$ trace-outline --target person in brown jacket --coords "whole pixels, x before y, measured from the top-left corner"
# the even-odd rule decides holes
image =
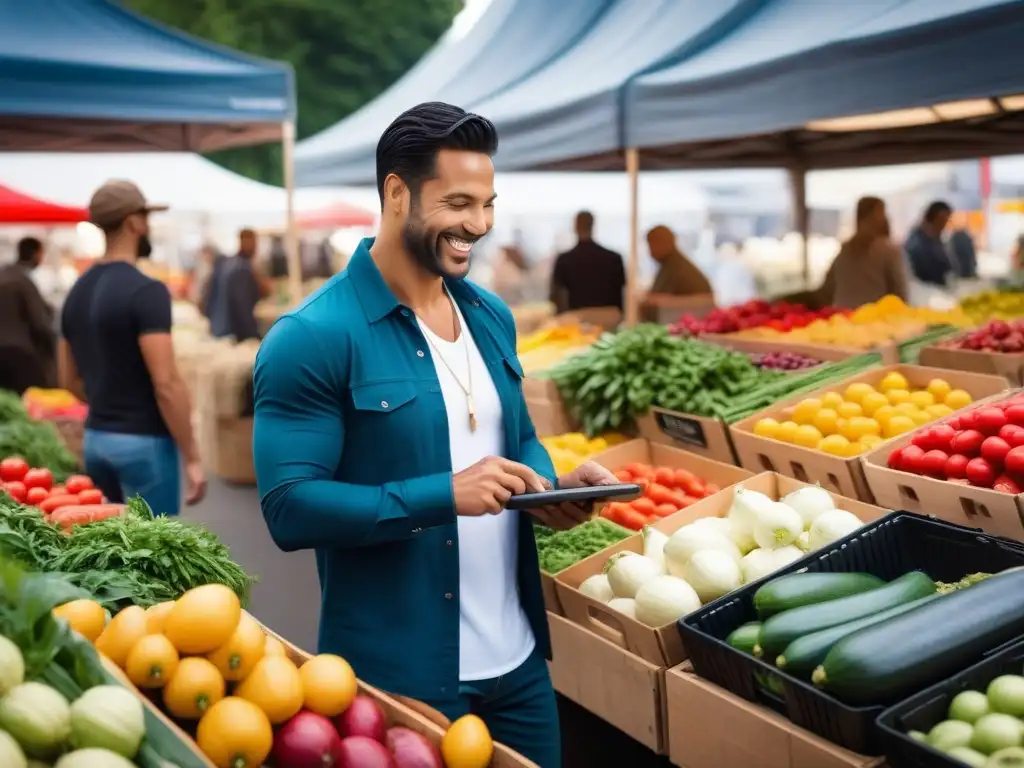
[[[874,302],[887,295],[895,295],[904,301],[908,300],[908,286],[903,252],[889,237],[889,227],[884,201],[876,197],[863,197],[858,201],[856,211],[856,230],[853,236],[843,244],[832,264],[818,293],[821,303],[845,309],[853,309],[864,304]]]
[[[658,308],[670,304],[673,297],[712,294],[712,288],[707,278],[700,269],[685,256],[678,247],[674,233],[666,226],[660,225],[651,229],[647,234],[647,240],[651,257],[660,265],[650,290],[642,301],[642,314],[646,320],[654,321]]]
[[[40,265],[43,254],[43,244],[36,238],[27,237],[18,242],[18,261],[0,270],[0,389],[12,390],[20,394],[31,386],[48,387],[54,384],[56,342],[54,313],[43,297],[30,276],[30,272]]]

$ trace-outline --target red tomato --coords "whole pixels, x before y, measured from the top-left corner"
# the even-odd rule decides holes
[[[632,509],[641,513],[647,516],[652,514],[657,506],[653,499],[642,497],[636,499],[629,503],[629,505]]]
[[[1004,465],[1006,473],[1016,478],[1024,478],[1024,446],[1013,447],[1004,458]]]
[[[667,503],[674,503],[676,495],[671,489],[656,483],[652,483],[648,488],[645,495],[656,504]]]
[[[934,449],[926,452],[920,460],[919,464],[921,473],[936,478],[944,478],[945,467],[949,456],[942,450]]]
[[[963,428],[960,417],[955,416],[948,419],[945,423],[957,431],[961,430]]]
[[[687,495],[699,498],[705,497],[705,485],[697,478],[684,484],[680,484],[679,488]]]
[[[49,496],[60,495],[67,495],[68,493],[64,485],[56,485],[49,489]]]
[[[618,515],[616,522],[627,528],[638,531],[642,529],[647,522],[647,517],[643,514],[626,506]]]
[[[3,459],[0,463],[0,481],[8,482],[13,481],[22,481],[29,468],[28,464],[24,459],[15,456]]]
[[[918,446],[912,445],[907,445],[901,450],[900,465],[901,470],[911,473],[918,474],[922,473],[921,464],[921,460],[926,452]]]
[[[966,478],[966,471],[969,461],[968,457],[958,454],[952,454],[947,460],[944,470],[945,479],[959,479]]]
[[[76,494],[82,491],[93,489],[95,487],[92,481],[88,476],[82,475],[70,475],[64,483],[67,493]]]
[[[669,487],[673,487],[676,483],[674,470],[664,467],[658,467],[654,473],[654,481],[659,484]]]
[[[925,428],[915,433],[911,439],[910,443],[926,451],[930,449],[932,445],[932,439],[931,428]]]
[[[97,505],[102,503],[103,499],[103,494],[99,489],[89,488],[76,493],[80,504],[85,505]]]
[[[973,430],[977,428],[977,411],[973,410],[959,415],[959,428],[962,430]]]
[[[1011,447],[1015,447],[1019,445],[1024,445],[1024,427],[1013,424],[1006,424],[1000,431],[999,436],[1007,442]]]
[[[890,469],[897,470],[901,470],[901,460],[903,448],[899,447],[891,451],[888,458],[887,465]]]
[[[978,457],[970,460],[966,468],[966,476],[972,485],[991,488],[996,477],[996,472],[990,463],[983,458]]]
[[[980,431],[970,429],[962,431],[954,437],[951,443],[951,450],[956,453],[962,454],[969,457],[978,456],[985,437]]]
[[[957,434],[956,430],[947,424],[939,424],[932,427],[928,430],[930,441],[930,448],[946,451],[949,451],[953,440]]]
[[[38,487],[29,487],[26,491],[25,503],[31,505],[37,506],[45,500],[49,496],[49,492],[46,489]]]
[[[1008,421],[1007,416],[999,407],[987,406],[978,410],[976,416],[976,425],[978,430],[987,435],[996,435],[999,431]]]
[[[654,514],[659,518],[666,517],[675,513],[679,508],[672,504],[661,504],[656,507]]]
[[[674,471],[674,484],[676,487],[685,488],[688,483],[699,482],[699,478],[692,472],[683,468],[679,468]]]
[[[17,502],[24,503],[27,489],[21,481],[13,480],[3,484],[3,489]]]
[[[53,481],[52,474],[49,469],[41,468],[36,469],[30,469],[24,476],[23,481],[28,489],[36,487],[49,491],[53,485]]]
[[[1006,456],[1011,447],[1006,441],[999,437],[988,437],[983,442],[981,448],[981,456],[994,465],[1002,466]]]
[[[1014,480],[1004,475],[997,478],[993,484],[993,490],[1001,492],[1013,494],[1015,495],[1021,493],[1021,488]]]
[[[1005,415],[1009,422],[1015,425],[1024,427],[1024,404],[1018,403],[1014,403],[1005,409]]]

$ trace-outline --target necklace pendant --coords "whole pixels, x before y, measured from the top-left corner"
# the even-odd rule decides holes
[[[467,404],[469,416],[469,424],[471,432],[475,432],[477,428],[477,419],[474,401],[471,394],[467,394]]]

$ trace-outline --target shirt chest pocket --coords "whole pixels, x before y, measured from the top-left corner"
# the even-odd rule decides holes
[[[346,420],[346,450],[351,448],[368,453],[379,453],[390,457],[396,451],[405,452],[422,448],[425,396],[421,395],[416,382],[408,380],[391,380],[354,385],[350,389],[352,407]]]

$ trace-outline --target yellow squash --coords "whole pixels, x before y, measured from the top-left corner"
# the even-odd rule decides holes
[[[169,713],[175,717],[182,719],[198,719],[211,707],[224,698],[226,686],[223,678],[215,666],[205,658],[189,657],[181,660],[174,674],[163,689],[163,701]]]
[[[236,697],[228,697],[214,704],[199,722],[196,738],[198,746],[217,768],[260,768],[269,756],[273,742],[273,731],[268,718],[260,708],[249,701]]]
[[[304,698],[302,680],[294,663],[286,657],[274,656],[268,657],[264,656],[256,665],[250,674],[240,683],[235,692],[236,696],[256,704],[267,716],[272,724],[278,725],[287,721],[302,708]]]
[[[217,668],[226,680],[236,682],[242,680],[248,675],[263,656],[267,638],[259,624],[248,613],[243,611],[237,627],[226,643],[211,653],[207,657]]]
[[[95,646],[98,651],[106,656],[119,667],[124,668],[128,654],[132,648],[147,632],[145,610],[137,606],[131,606],[119,612],[111,621],[96,640]]]
[[[241,605],[238,596],[226,586],[218,584],[208,584],[190,590],[178,599],[164,621],[163,632],[182,654],[206,654],[214,651],[226,643],[237,628],[241,614]]]

